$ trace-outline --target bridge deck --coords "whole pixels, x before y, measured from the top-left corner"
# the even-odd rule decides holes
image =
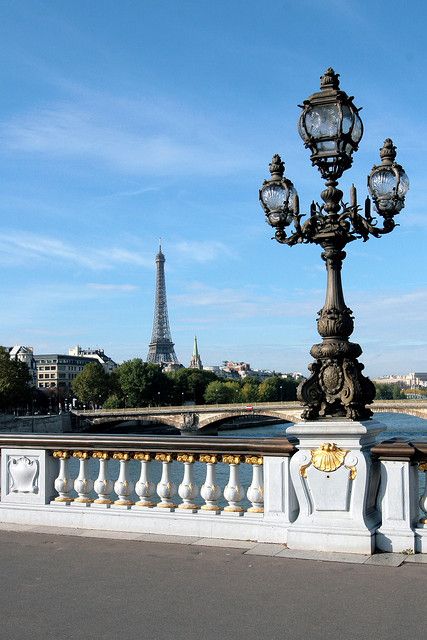
[[[285,637],[300,640],[340,639],[364,640],[375,637],[379,640],[417,639],[425,636],[425,566],[410,563],[397,568],[299,560],[245,554],[246,548],[213,548],[196,545],[101,539],[0,531],[0,570],[2,577],[0,609],[3,613],[1,637],[10,640],[34,640],[84,638],[108,640],[146,638],[161,640],[220,640],[278,640]]]

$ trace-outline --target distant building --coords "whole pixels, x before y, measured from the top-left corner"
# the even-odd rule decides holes
[[[68,352],[70,356],[81,356],[97,360],[103,367],[106,373],[111,373],[116,367],[117,369],[117,364],[109,357],[105,353],[103,349],[95,348],[97,349],[87,348],[83,348],[78,345],[77,346],[70,348]]]
[[[57,389],[61,395],[67,395],[72,392],[71,383],[84,368],[88,364],[95,360],[99,362],[107,373],[111,373],[117,366],[115,362],[105,354],[102,349],[83,349],[79,346],[69,349],[69,355],[61,354],[49,354],[35,355],[34,358],[36,365],[36,386],[41,389],[45,390],[50,389]]]
[[[37,383],[37,370],[36,361],[33,352],[33,348],[27,346],[17,345],[8,349],[10,358],[27,364],[31,378],[31,384],[36,387]]]
[[[189,367],[190,368],[202,370],[203,368],[201,358],[199,354],[197,341],[197,337],[195,335],[194,340],[193,352]]]
[[[416,388],[427,387],[427,373],[419,372],[413,372],[401,375],[397,374],[393,374],[386,376],[378,377],[373,379],[374,382],[382,384],[397,384],[403,387],[412,388]]]

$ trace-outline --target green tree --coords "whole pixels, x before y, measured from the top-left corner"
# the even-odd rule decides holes
[[[74,393],[79,401],[85,404],[91,405],[102,404],[108,396],[110,391],[109,387],[110,377],[99,362],[95,361],[85,365],[84,369],[80,372],[72,382],[72,388]]]
[[[246,377],[243,382],[241,389],[241,396],[242,402],[249,403],[254,403],[258,400],[258,396],[259,380],[251,377]]]
[[[108,397],[103,405],[104,409],[116,409],[123,408],[124,406],[124,399],[115,393],[111,393]]]
[[[164,405],[171,404],[171,394],[173,387],[173,383],[163,372],[160,366],[152,363],[143,362],[139,357],[125,362],[119,366],[115,372],[120,390],[119,395],[123,399],[125,407],[141,407],[149,405]]]
[[[207,404],[227,404],[232,402],[233,390],[226,386],[225,382],[219,381],[214,381],[208,384],[205,393],[204,397]]]
[[[209,383],[219,379],[213,372],[189,368],[182,368],[166,374],[173,384],[173,389],[172,393],[173,397],[172,404],[181,404],[186,401],[196,402],[194,404],[203,404],[205,391]]]
[[[376,388],[376,399],[405,399],[406,397],[405,393],[401,389],[398,384],[374,383]]]
[[[31,389],[30,384],[31,378],[28,367],[25,363],[14,359],[11,360],[7,349],[0,346],[0,408],[3,410],[8,410],[25,406],[30,401],[31,395]]]
[[[274,402],[292,400],[296,399],[296,390],[299,383],[291,376],[282,377],[276,376],[272,376],[265,379],[259,386],[258,392],[259,400],[265,402]]]

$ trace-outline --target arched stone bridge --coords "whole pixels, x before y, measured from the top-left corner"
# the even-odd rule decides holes
[[[215,430],[223,423],[239,417],[254,418],[268,417],[287,422],[295,422],[300,419],[301,411],[301,405],[297,402],[283,402],[281,403],[259,403],[251,405],[238,404],[161,407],[118,409],[108,409],[73,411],[74,415],[89,421],[95,426],[113,424],[129,421],[140,420],[144,425],[155,424],[163,424],[177,429],[183,432],[191,432]],[[386,400],[374,402],[371,407],[374,412],[389,412],[406,414],[427,419],[427,401],[419,401],[405,400],[401,401]]]

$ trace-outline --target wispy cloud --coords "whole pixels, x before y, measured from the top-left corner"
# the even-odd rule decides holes
[[[201,263],[209,262],[221,257],[226,257],[230,258],[234,255],[230,248],[223,243],[218,241],[180,241],[175,246],[176,251],[184,257],[195,261]]]
[[[48,105],[43,109],[16,115],[0,124],[0,132],[3,147],[13,152],[37,153],[52,158],[68,156],[106,164],[115,170],[134,175],[150,175],[162,173],[215,175],[229,173],[248,165],[248,150],[243,150],[237,142],[231,143],[229,132],[216,130],[215,123],[203,121],[195,114],[186,113],[182,105],[163,103],[159,98],[155,101],[132,101],[94,94],[89,101],[80,95],[72,102],[67,101]]]
[[[102,292],[131,292],[139,289],[137,285],[128,284],[90,283],[88,283],[87,286],[89,289]]]
[[[90,269],[108,269],[118,264],[125,264],[153,268],[153,261],[151,256],[145,256],[138,252],[117,246],[105,247],[98,249],[89,244],[73,245],[60,239],[42,235],[16,232],[10,233],[0,233],[0,263],[4,265],[29,264],[42,261],[49,262],[59,260]]]

